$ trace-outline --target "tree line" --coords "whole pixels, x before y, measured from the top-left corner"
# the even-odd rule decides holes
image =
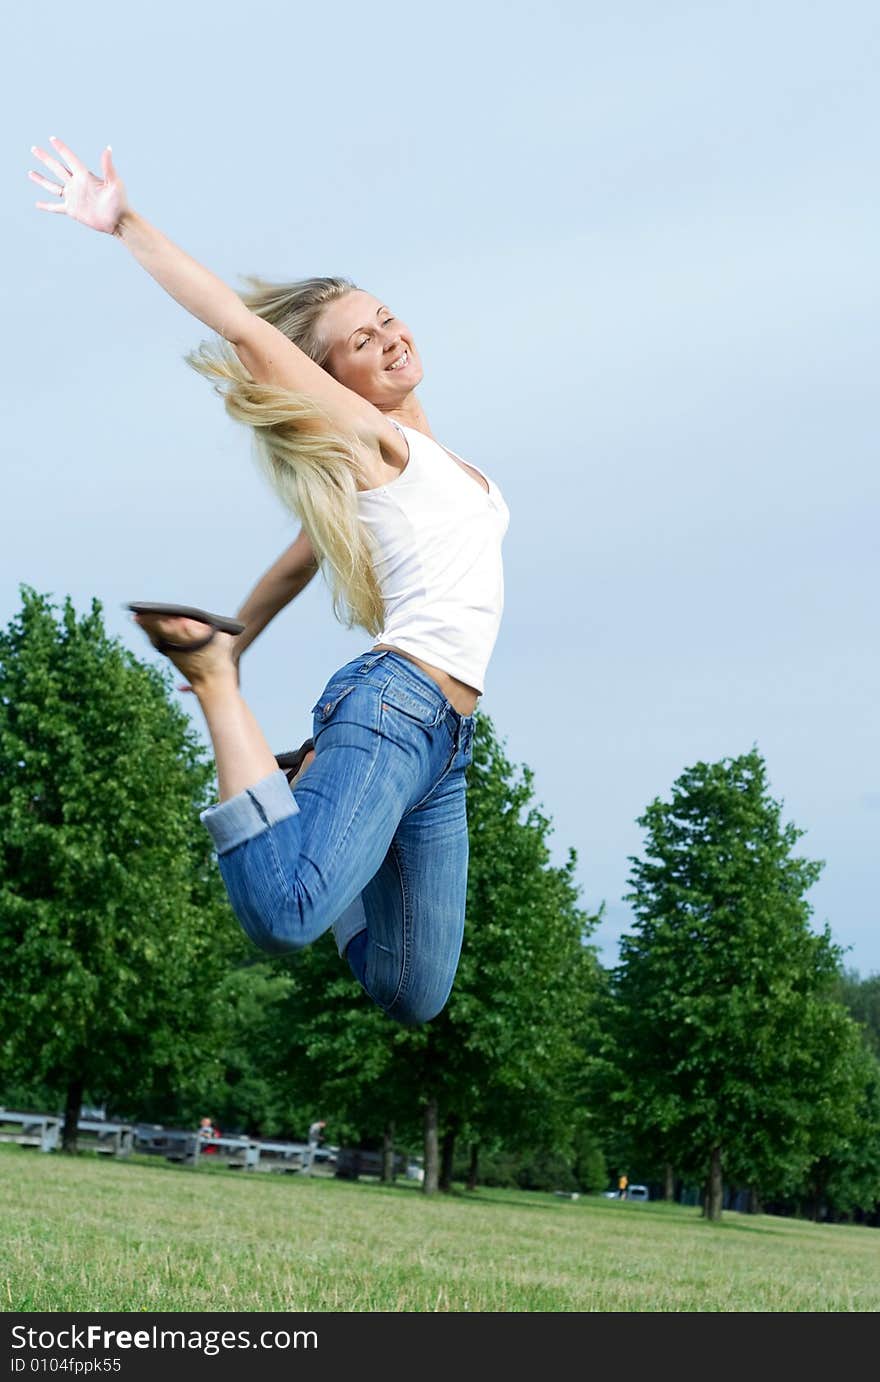
[[[615,967],[602,967],[590,939],[602,916],[580,908],[573,849],[562,866],[551,861],[552,822],[535,800],[533,774],[510,761],[488,715],[480,714],[469,781],[470,866],[465,944],[452,998],[435,1022],[410,1030],[390,1021],[365,999],[327,937],[298,955],[269,959],[249,944],[231,914],[198,812],[210,799],[213,775],[203,748],[172,694],[171,674],[142,662],[106,632],[98,601],[85,616],[25,588],[20,611],[0,637],[0,1102],[64,1108],[64,1149],[73,1150],[82,1101],[106,1104],[117,1117],[194,1126],[207,1111],[229,1132],[296,1138],[319,1116],[334,1143],[382,1148],[389,1178],[396,1148],[422,1146],[425,1192],[495,1180],[542,1188],[600,1190],[622,1169],[673,1196],[683,1183],[699,1187],[706,1215],[720,1217],[726,1186],[748,1191],[752,1207],[838,1218],[876,1216],[880,1196],[880,976],[864,981],[847,970],[827,928],[815,932],[806,895],[823,866],[795,853],[802,831],[783,820],[758,751],[690,768],[640,816],[644,853],[630,861],[632,924]]]

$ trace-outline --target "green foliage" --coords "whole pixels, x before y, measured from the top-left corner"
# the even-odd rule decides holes
[[[674,784],[671,803],[654,800],[638,822],[646,831],[645,858],[633,859],[631,900],[638,920],[632,934],[624,938],[607,1017],[607,1062],[618,1078],[608,1098],[644,1162],[672,1164],[679,1175],[705,1182],[713,1149],[722,1150],[726,1176],[733,1184],[758,1186],[764,1196],[796,1185],[814,1158],[828,1147],[851,1099],[843,1075],[851,1051],[852,1023],[834,995],[840,954],[826,930],[816,935],[809,928],[811,910],[803,895],[819,876],[822,865],[793,855],[802,831],[781,822],[781,807],[768,795],[764,762],[755,749],[743,757],[690,767]]]
[[[507,1147],[571,1146],[572,1127],[582,1090],[584,1051],[592,1026],[590,1007],[599,974],[594,951],[585,943],[599,918],[587,916],[578,906],[574,850],[561,867],[550,863],[551,822],[534,802],[533,774],[524,766],[518,773],[506,757],[489,717],[480,715],[468,790],[470,852],[466,939],[451,1001],[431,1030],[434,1059],[432,1077],[447,1115],[454,1112],[472,1140],[502,1140]]]
[[[59,612],[47,598],[25,588],[21,611],[0,637],[0,1064],[4,1080],[57,1090],[82,1084],[92,1100],[134,1110],[141,1099],[185,1091],[194,1073],[212,1061],[213,992],[238,939],[220,890],[208,838],[197,820],[212,777],[184,714],[168,700],[168,681],[106,634],[98,602],[79,620],[68,599]]]
[[[808,1169],[796,1197],[799,1207],[813,1217],[827,1216],[836,1219],[852,1216],[858,1211],[875,1212],[880,1201],[880,1063],[854,1031],[845,1060],[840,1062],[838,1076],[841,1085],[836,1105],[837,1117],[826,1133],[816,1158]]]
[[[573,1130],[573,1145],[574,1157],[572,1165],[572,1171],[577,1188],[586,1193],[603,1191],[606,1187],[609,1181],[607,1160],[594,1121],[584,1113],[575,1122]]]
[[[865,1041],[876,1056],[880,1059],[880,974],[876,974],[862,980],[856,971],[847,971],[838,978],[838,998],[846,1007],[853,1019],[862,1029]]]
[[[550,1192],[583,1192],[587,1188],[581,1182],[572,1163],[572,1158],[561,1150],[543,1147],[530,1152],[526,1150],[515,1151],[500,1149],[481,1154],[479,1181],[481,1186]],[[468,1168],[466,1161],[460,1159],[455,1166],[455,1180],[465,1182]]]
[[[550,864],[548,819],[534,806],[532,776],[526,768],[519,776],[505,757],[488,717],[480,715],[468,792],[470,858],[466,932],[460,967],[448,1008],[425,1028],[406,1029],[385,1018],[363,995],[327,937],[308,950],[276,964],[288,975],[291,987],[279,1010],[287,1046],[277,1051],[275,1068],[287,1070],[292,1096],[307,1114],[326,1118],[328,1140],[375,1141],[392,1121],[398,1140],[413,1144],[420,1134],[421,1108],[430,1096],[439,1099],[442,1128],[473,1140],[530,1148],[561,1143],[574,1157],[572,1122],[581,1100],[586,1033],[592,1028],[588,1004],[598,977],[594,952],[583,944],[594,921],[578,909],[573,853],[561,868]]]
[[[308,949],[283,962],[293,983],[286,1008],[289,1046],[286,1062],[309,1120],[319,1116],[327,1121],[326,1140],[349,1145],[376,1143],[388,1121],[403,1121],[408,1109],[398,1090],[407,1074],[396,1054],[399,1040],[406,1034],[367,999],[340,956],[330,934]],[[417,1137],[418,1110],[413,1107],[408,1130],[410,1137]]]
[[[292,986],[289,977],[270,961],[247,956],[244,962],[229,968],[220,978],[209,1000],[214,1011],[214,1057],[194,1071],[185,1091],[176,1092],[170,1104],[154,1094],[141,1105],[143,1117],[152,1121],[193,1126],[206,1114],[224,1133],[277,1138],[303,1138],[309,1120],[302,1115],[283,1061],[288,1044],[285,1034],[286,1003]]]

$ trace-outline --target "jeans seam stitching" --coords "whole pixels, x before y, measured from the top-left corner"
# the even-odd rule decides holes
[[[282,896],[287,893],[295,891],[290,886],[289,881],[286,877],[282,864],[276,840],[273,836],[273,827],[269,826],[267,832],[272,853],[272,858],[277,880],[280,885],[280,889]],[[274,930],[270,933],[274,934]]]
[[[391,850],[396,862],[400,885],[403,908],[403,957],[401,965],[401,973],[397,989],[393,998],[384,1011],[390,1016],[394,1008],[403,996],[411,970],[411,909],[409,903],[401,852],[396,840],[392,840]]]
[[[412,812],[418,809],[427,802],[434,792],[445,780],[449,775],[454,765],[458,752],[459,747],[454,739],[450,759],[443,771],[425,795],[416,803],[405,811],[401,819],[407,816]]]
[[[375,749],[366,775],[361,784],[361,791],[344,833],[340,839],[337,849],[341,850],[359,816],[370,785],[375,774],[382,742],[382,737],[379,729],[361,725],[362,728],[368,728],[373,737]],[[378,714],[381,716],[381,709]]]
[[[443,711],[450,703],[439,685],[428,674],[424,674],[424,681],[417,676],[410,673],[409,668],[394,666],[389,680],[399,678],[405,686],[409,685],[414,691],[424,696],[427,693],[435,693],[443,703]]]

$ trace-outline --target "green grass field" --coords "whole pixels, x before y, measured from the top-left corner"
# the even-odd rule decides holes
[[[70,1159],[9,1145],[0,1147],[1,1290],[5,1311],[602,1312],[873,1312],[880,1308],[880,1232],[874,1229],[817,1225],[766,1216],[726,1214],[721,1225],[706,1224],[695,1209],[584,1198],[572,1202],[545,1195],[506,1190],[427,1198],[411,1185],[388,1187],[339,1181],[100,1159],[92,1154]]]

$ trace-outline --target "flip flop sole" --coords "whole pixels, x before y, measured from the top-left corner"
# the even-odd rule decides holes
[[[243,623],[235,619],[215,614],[197,607],[165,603],[137,601],[128,603],[126,608],[137,614],[150,615],[163,615],[171,617],[186,617],[208,625],[212,628],[224,633],[235,634],[241,633],[245,627]]]
[[[293,773],[299,770],[306,755],[314,749],[314,741],[310,737],[296,750],[275,755],[277,764],[282,770]]]

